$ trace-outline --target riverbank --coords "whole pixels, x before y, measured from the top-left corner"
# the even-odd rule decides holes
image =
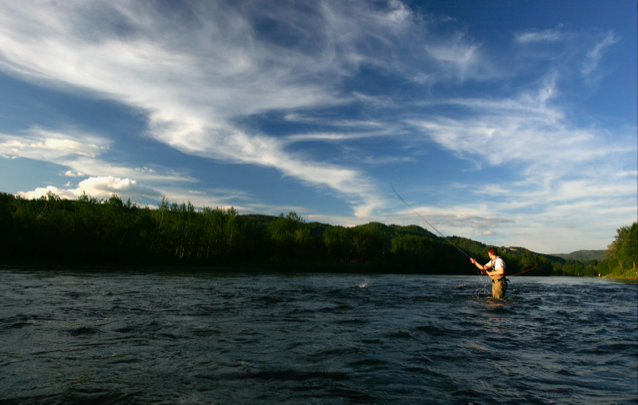
[[[611,273],[604,276],[601,278],[606,278],[624,280],[629,280],[638,281],[638,271],[635,270],[637,269],[631,269],[629,270],[619,274],[615,273]]]

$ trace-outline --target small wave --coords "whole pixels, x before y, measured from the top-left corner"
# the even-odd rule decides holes
[[[404,371],[412,373],[416,373],[429,376],[436,377],[446,377],[446,376],[440,373],[425,367],[407,367],[402,369],[404,370]]]
[[[411,338],[413,337],[409,332],[405,331],[396,331],[398,332],[393,332],[388,334],[389,337],[394,338],[399,338],[403,339],[407,338]]]
[[[95,328],[87,327],[81,327],[73,329],[72,329],[67,332],[72,336],[81,336],[94,335],[100,332],[100,330]]]
[[[431,325],[428,325],[424,326],[420,326],[416,327],[416,330],[423,332],[425,332],[431,335],[436,336],[448,335],[454,332],[439,328]]]
[[[114,360],[108,362],[108,364],[132,364],[141,362],[141,360],[137,358],[132,357],[130,358],[122,358]]]
[[[88,293],[72,291],[72,292],[65,293],[64,295],[71,298],[76,299],[90,295]]]
[[[510,309],[503,306],[496,306],[495,307],[491,307],[488,309],[490,312],[491,313],[508,314],[516,314],[518,313]]]
[[[471,390],[460,390],[462,391],[457,391],[452,393],[451,395],[455,397],[458,396],[463,396],[475,398],[482,397],[483,395],[484,394]]]
[[[382,360],[374,359],[363,359],[365,360],[360,360],[349,363],[347,364],[351,366],[374,365],[382,365],[387,364],[387,362]]]
[[[369,321],[355,318],[356,319],[349,319],[337,321],[338,324],[364,324],[369,323]]]
[[[310,372],[290,370],[284,370],[282,371],[266,371],[254,373],[250,373],[237,376],[240,379],[260,379],[270,381],[304,381],[313,379],[317,379],[341,381],[351,379],[348,375],[342,372]]]
[[[351,400],[361,401],[366,402],[374,402],[375,398],[363,392],[351,389],[341,388],[330,388],[330,393],[335,396],[341,397],[345,397]]]
[[[27,322],[17,322],[3,327],[2,329],[18,329],[23,328],[27,326],[33,325],[35,323]]]
[[[286,302],[286,300],[280,297],[274,297],[266,295],[266,296],[259,297],[254,299],[253,302],[259,302],[269,304],[276,304]]]

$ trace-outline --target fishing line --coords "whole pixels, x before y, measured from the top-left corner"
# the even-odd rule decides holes
[[[435,227],[429,222],[424,218],[405,201],[399,194],[393,186],[393,184],[391,181],[391,187],[394,192],[401,201],[413,212],[422,220],[433,229],[438,234],[468,258],[472,259],[470,256],[457,246],[445,236]],[[506,277],[511,277],[520,275],[528,272],[533,270],[537,267],[537,263],[535,255],[531,251],[530,253],[534,258],[534,267],[519,273],[512,275]],[[482,284],[489,285],[489,277],[485,274],[486,281],[475,284]],[[478,276],[481,276],[480,272]]]
[[[466,254],[463,250],[458,247],[439,231],[408,204],[398,193],[394,188],[392,182],[391,183],[391,187],[399,199],[422,220],[433,229],[442,237],[453,246],[457,249],[463,254],[469,258],[472,259],[469,255]]]
[[[473,259],[470,256],[457,246],[450,240],[445,236],[435,227],[423,217],[406,202],[399,194],[393,186],[391,181],[391,187],[394,192],[401,201],[413,212],[422,220],[439,234],[443,238],[458,250],[464,255],[470,259]],[[487,285],[489,280],[488,276],[486,274],[486,280],[478,284],[483,284]],[[477,268],[477,272],[480,278],[481,275]],[[477,295],[480,293],[477,291]]]

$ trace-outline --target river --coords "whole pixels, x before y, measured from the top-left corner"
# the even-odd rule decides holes
[[[505,300],[494,300],[488,296],[490,286],[477,276],[365,275],[243,273],[158,271],[57,271],[0,269],[0,404],[90,403],[95,404],[333,404],[638,404],[638,284],[591,278],[513,277]]]

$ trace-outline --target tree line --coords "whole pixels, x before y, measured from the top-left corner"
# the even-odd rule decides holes
[[[637,223],[635,222],[630,226],[624,226],[617,229],[617,233],[613,241],[609,244],[605,253],[605,257],[601,262],[595,259],[587,260],[567,260],[563,262],[554,262],[552,274],[556,275],[575,276],[581,276],[627,278],[636,279],[637,275],[636,263],[638,256],[638,230]]]
[[[158,208],[152,209],[122,201],[116,194],[108,199],[96,199],[85,195],[76,200],[62,199],[51,193],[38,199],[29,200],[0,192],[0,256],[3,264],[29,264],[51,265],[245,267],[325,271],[364,271],[437,274],[476,274],[476,267],[469,262],[468,255],[484,263],[488,261],[487,245],[468,239],[454,236],[447,239],[457,247],[418,226],[387,225],[375,222],[355,227],[343,227],[306,221],[294,212],[276,217],[263,215],[241,215],[233,208],[195,208],[190,202],[178,204],[163,198]],[[560,258],[533,253],[523,248],[498,248],[499,254],[506,261],[508,274],[514,274],[537,266],[526,275],[540,275],[563,274],[568,263]]]

